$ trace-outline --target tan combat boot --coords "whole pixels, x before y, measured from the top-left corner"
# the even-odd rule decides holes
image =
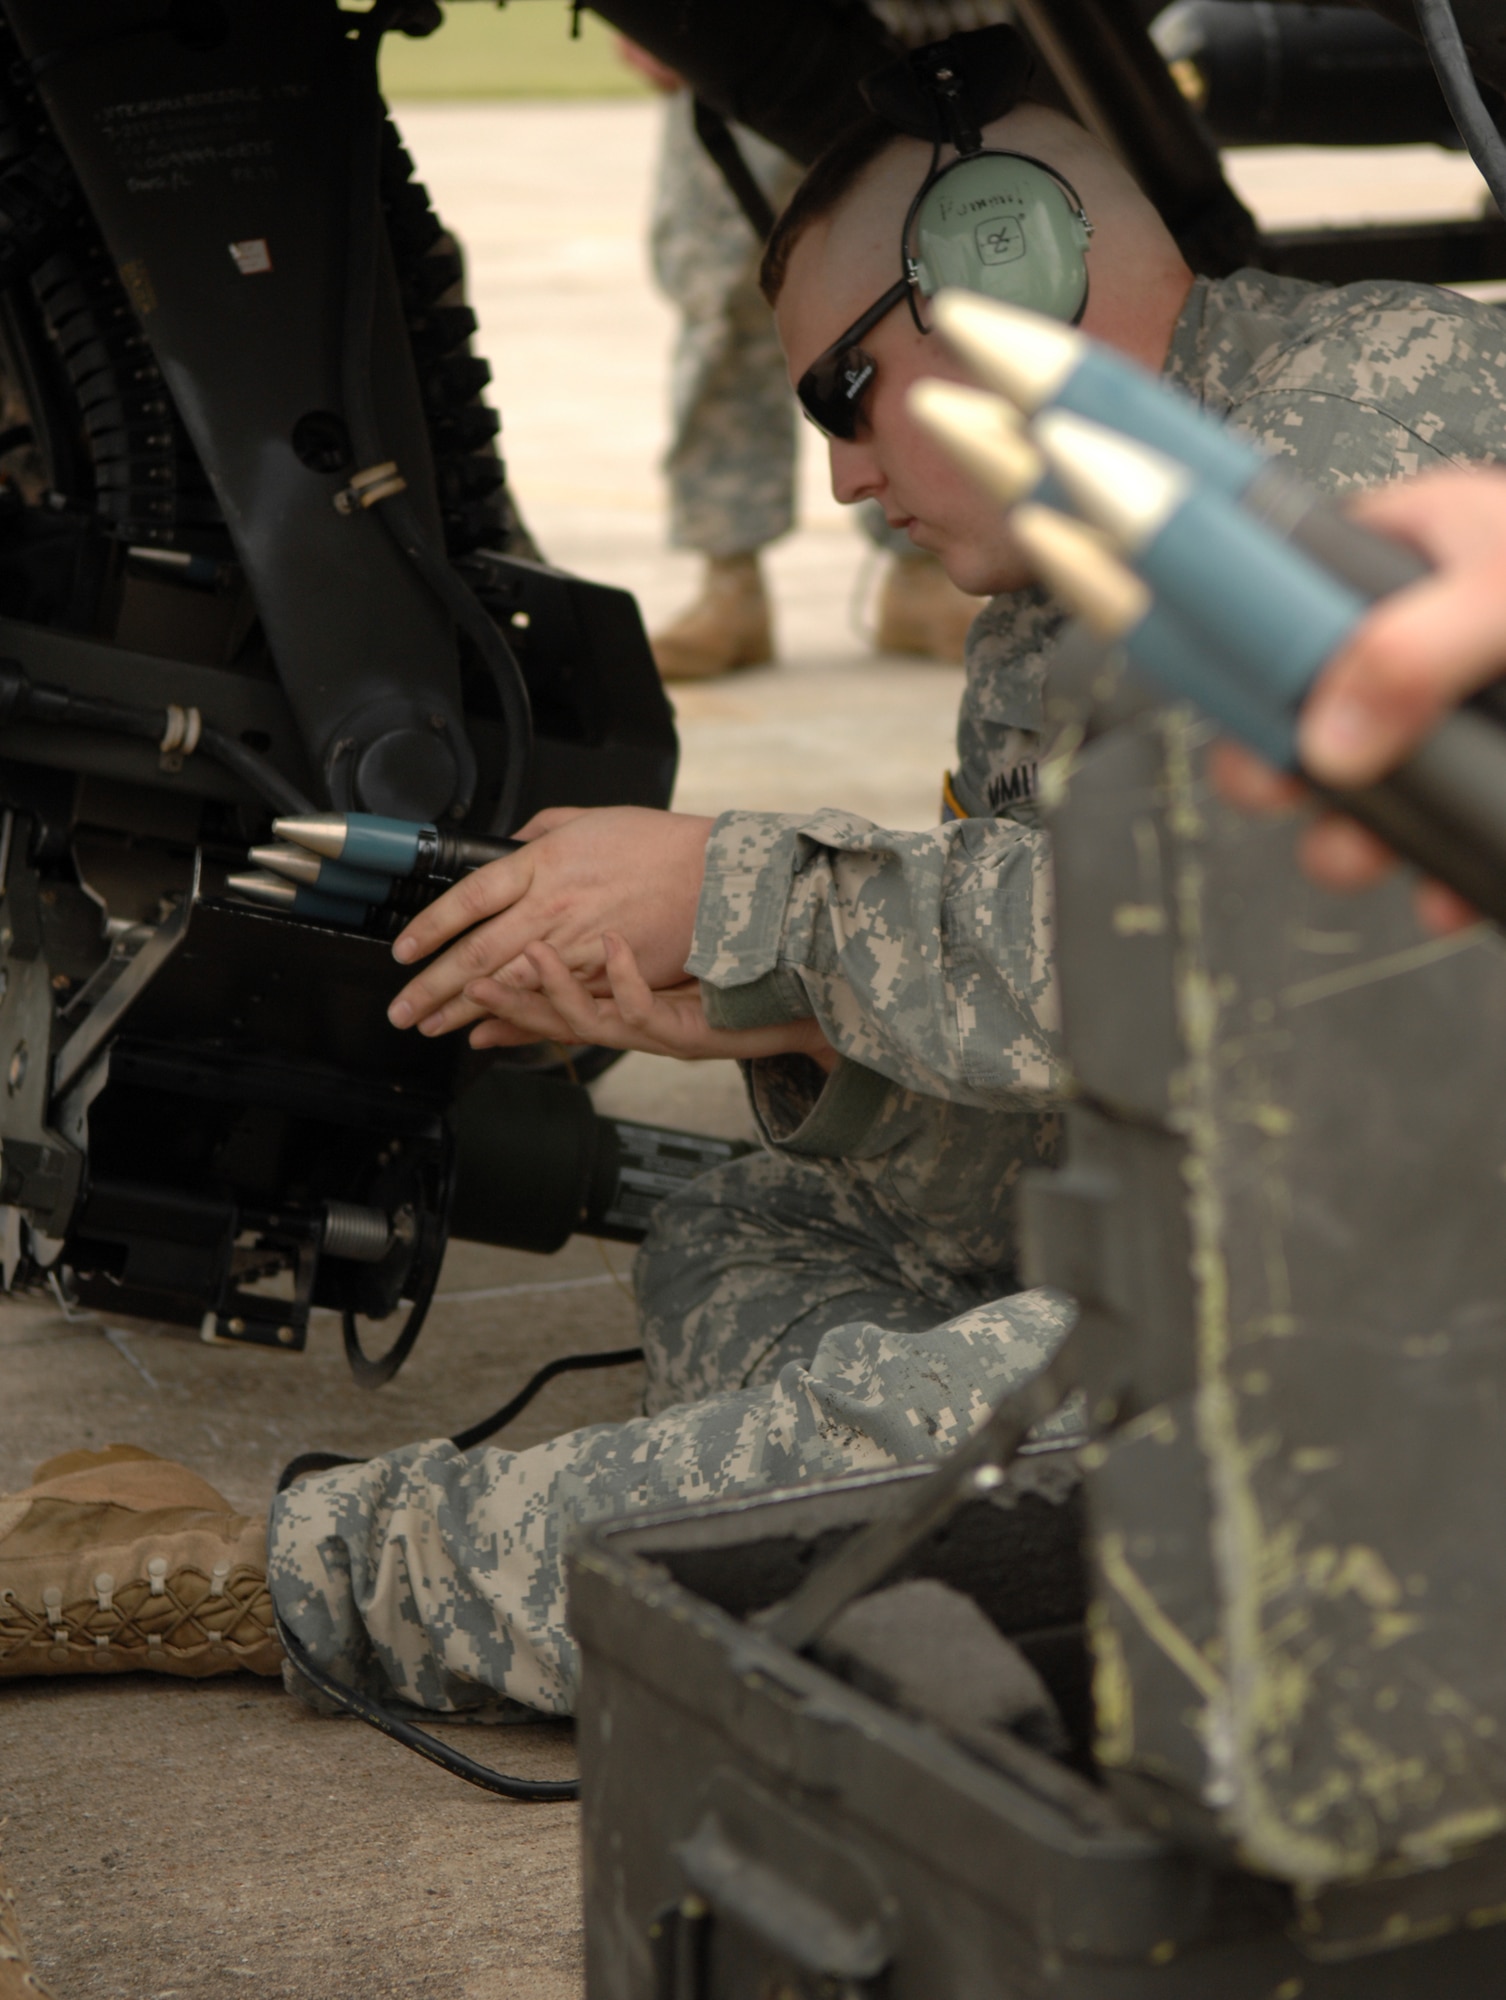
[[[33,1968],[26,1949],[15,1907],[15,1897],[4,1874],[0,1870],[0,2000],[51,2000],[51,1989],[45,1987]]]
[[[756,553],[708,560],[701,594],[675,621],[650,640],[661,678],[667,682],[698,680],[719,676],[737,669],[765,664],[774,658],[770,610]]]
[[[107,1674],[143,1669],[196,1678],[242,1669],[276,1675],[283,1661],[266,1580],[265,1522],[238,1514],[212,1486],[188,1469],[131,1445],[68,1453],[37,1468],[29,1489],[0,1498],[0,1678],[34,1675]]]
[[[876,651],[916,656],[951,664],[962,662],[967,631],[985,601],[964,594],[950,580],[937,557],[924,553],[914,556],[893,556],[882,586],[874,642]]]

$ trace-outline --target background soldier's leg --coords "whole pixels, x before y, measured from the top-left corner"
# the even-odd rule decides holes
[[[671,372],[671,439],[663,462],[670,486],[671,545],[697,551],[708,559],[701,595],[653,644],[666,679],[700,678],[773,657],[770,612],[758,563],[759,551],[790,529],[794,518],[795,414],[773,319],[756,286],[759,243],[694,131],[692,99],[683,90],[666,103],[651,240],[655,279],[681,314]],[[799,175],[794,163],[756,136],[738,130],[735,135],[748,163],[777,208]]]
[[[563,1554],[570,1531],[580,1523],[674,1502],[750,1493],[847,1472],[936,1459],[974,1430],[999,1396],[1046,1364],[1070,1322],[1072,1307],[1062,1294],[1037,1289],[982,1307],[921,1334],[850,1324],[826,1334],[809,1365],[790,1363],[768,1384],[619,1425],[593,1426],[517,1454],[484,1447],[463,1455],[441,1439],[298,1482],[274,1502],[269,1532],[269,1578],[279,1614],[323,1666],[370,1691],[441,1711],[475,1708],[503,1695],[550,1714],[572,1711],[579,1661],[565,1622]]]

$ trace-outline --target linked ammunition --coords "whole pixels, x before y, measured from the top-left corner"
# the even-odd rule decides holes
[[[1101,638],[1122,641],[1132,665],[1167,694],[1195,701],[1243,741],[1276,764],[1291,761],[1292,727],[1289,717],[1248,688],[1204,633],[1193,627],[1107,549],[1099,532],[1036,503],[1020,507],[1011,517],[1013,532],[1047,586]]]
[[[1365,611],[1365,600],[1175,462],[1096,424],[1055,411],[1038,419],[1034,433],[1058,478],[1089,522],[1104,532],[1166,606],[1203,639],[1208,657],[1226,667],[1282,730],[1280,762],[1295,767],[1295,710],[1322,665],[1341,645]],[[1233,728],[1240,727],[1232,716],[1219,715]],[[1267,755],[1276,744],[1266,731]]]
[[[1062,505],[1044,457],[1029,440],[1016,413],[994,394],[938,379],[926,379],[913,384],[907,397],[910,411],[995,498],[1008,507],[1033,496],[1047,506]]]
[[[250,859],[278,875],[329,896],[344,897],[373,906],[385,904],[392,897],[394,878],[326,859],[302,847],[290,845],[252,847]]]
[[[279,839],[351,867],[394,876],[441,876],[451,880],[517,850],[518,843],[510,840],[486,840],[455,834],[427,825],[377,815],[335,813],[278,818],[273,829]]]
[[[1375,599],[1416,580],[1428,567],[1415,552],[1363,528],[1235,433],[1209,420],[1191,400],[1120,354],[1043,315],[958,290],[945,290],[935,300],[935,320],[950,345],[984,382],[1029,416],[1055,409],[1095,422],[1170,456],[1212,489],[1233,499],[1367,599]]]
[[[1015,508],[1011,526],[1049,585],[1103,637],[1121,639],[1132,662],[1168,691],[1189,696],[1270,761],[1296,769],[1296,715],[1324,663],[1347,641],[1367,609],[1367,597],[1324,566],[1175,461],[1060,410],[1037,419],[1035,435],[1062,486],[1089,517],[1090,527],[1035,504]],[[1451,713],[1399,768],[1374,785],[1326,795],[1506,929],[1506,730],[1490,711],[1465,708]],[[972,433],[965,459],[974,463],[984,448]],[[1013,479],[1007,464],[993,486]]]
[[[229,875],[226,886],[235,894],[252,902],[346,927],[360,926],[366,921],[368,906],[352,899],[325,895],[279,876],[262,873]]]

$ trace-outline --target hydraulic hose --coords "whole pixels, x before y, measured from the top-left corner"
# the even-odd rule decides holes
[[[277,1629],[282,1644],[296,1671],[329,1700],[439,1767],[494,1795],[526,1802],[558,1802],[579,1799],[579,1780],[529,1780],[498,1772],[469,1757],[342,1682],[334,1679],[315,1663],[302,1644],[278,1616]]]
[[[1501,213],[1506,216],[1506,144],[1482,98],[1450,0],[1415,0],[1418,22],[1442,92],[1453,120]]]
[[[381,103],[376,78],[376,53],[391,7],[379,4],[364,18],[351,41],[350,201],[341,369],[347,425],[357,464],[372,467],[389,463],[390,455],[383,447],[371,385],[372,338],[379,266]],[[511,834],[521,818],[522,795],[531,762],[533,731],[530,702],[517,660],[490,616],[451,566],[445,554],[432,548],[414,504],[400,489],[373,503],[389,534],[460,629],[469,637],[494,680],[502,710],[506,735],[505,766],[493,830]]]
[[[246,745],[207,723],[201,729],[198,748],[242,779],[280,814],[302,814],[316,810],[302,793],[268,760]]]
[[[77,695],[65,689],[34,683],[15,662],[0,661],[0,724],[11,720],[95,730],[165,746],[173,730],[173,710],[141,708],[99,697]],[[183,755],[200,751],[238,776],[272,808],[283,814],[308,814],[317,809],[266,757],[214,726],[201,723],[194,743],[182,742]],[[191,711],[177,711],[180,729]]]

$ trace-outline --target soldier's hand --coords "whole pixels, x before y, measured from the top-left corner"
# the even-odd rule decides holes
[[[1434,573],[1377,605],[1320,677],[1302,711],[1298,751],[1311,774],[1339,788],[1368,784],[1392,769],[1429,734],[1446,711],[1506,671],[1506,472],[1448,470],[1366,493],[1351,504],[1356,519],[1421,549],[1436,565]],[[1304,836],[1299,853],[1308,874],[1330,888],[1366,888],[1387,872],[1396,858],[1377,838],[1346,817],[1328,812],[1317,819]],[[1215,755],[1214,780],[1233,801],[1256,811],[1280,810],[1303,799],[1302,788],[1227,743]],[[1419,914],[1430,929],[1447,932],[1478,920],[1477,913],[1443,885],[1429,881],[1418,890]]]
[[[680,985],[691,946],[712,819],[639,808],[556,809],[539,814],[518,832],[523,848],[468,875],[412,920],[392,946],[399,963],[412,963],[450,946],[402,990],[388,1011],[393,1025],[436,1036],[478,1021],[484,1009],[464,990],[474,979],[494,979],[525,990],[538,988],[539,975],[526,952],[540,942],[553,947],[571,972],[606,993],[603,935],[609,926],[628,941],[645,978],[654,989]]]
[[[738,1031],[714,1030],[706,1020],[699,981],[656,990],[650,987],[625,940],[610,931],[604,939],[607,996],[598,995],[574,975],[559,954],[547,945],[532,946],[527,953],[539,980],[536,991],[487,979],[470,983],[466,996],[489,1016],[471,1030],[471,1046],[483,1048],[547,1040],[585,1043],[675,1057],[682,1060],[741,1059],[795,1052],[808,1054],[829,1070],[837,1057],[814,1019]]]

